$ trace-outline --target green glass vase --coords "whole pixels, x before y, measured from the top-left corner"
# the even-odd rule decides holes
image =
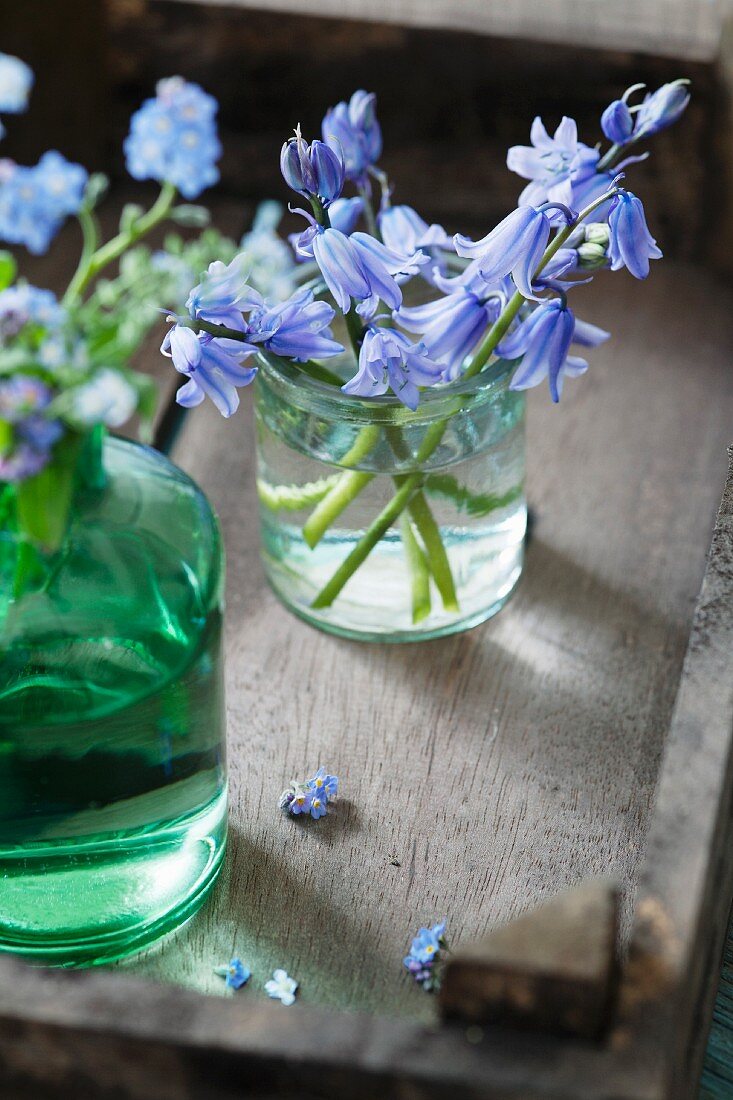
[[[192,481],[154,450],[125,441],[109,438],[99,447],[81,444],[61,537],[44,547],[29,517],[48,527],[37,501],[45,485],[0,486],[0,948],[55,965],[87,965],[125,956],[181,924],[201,905],[221,866],[226,840],[225,730],[221,646],[223,559],[218,523],[206,499]]]

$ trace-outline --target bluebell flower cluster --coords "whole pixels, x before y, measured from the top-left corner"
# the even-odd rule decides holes
[[[601,118],[601,125],[604,135],[615,144],[620,146],[649,137],[674,124],[681,116],[689,104],[688,79],[678,79],[661,87],[654,92],[647,94],[640,105],[629,107],[629,98],[644,85],[634,85],[626,91],[621,99],[613,101],[605,110]]]
[[[188,376],[189,381],[177,391],[176,401],[187,408],[198,406],[208,396],[223,416],[229,418],[239,407],[238,389],[251,383],[256,376],[257,367],[244,364],[259,348],[298,361],[308,361],[311,357],[326,358],[343,353],[343,347],[332,338],[329,327],[335,312],[327,302],[316,301],[312,289],[302,288],[281,304],[270,305],[246,281],[244,272],[245,256],[240,253],[228,266],[218,261],[212,263],[199,284],[192,289],[187,301],[188,318],[170,318],[174,323],[165,336],[161,349],[171,359],[176,370]],[[201,323],[225,327],[226,333],[221,335],[199,328]]]
[[[21,481],[41,471],[50,461],[52,447],[64,432],[60,421],[49,414],[53,391],[36,377],[16,374],[6,379],[0,379],[0,481],[13,482]]]
[[[20,113],[26,110],[30,93],[34,80],[33,73],[27,64],[17,57],[0,52],[0,113],[15,114]],[[5,129],[0,121],[0,139],[4,135]]]
[[[43,155],[35,167],[23,167],[8,161],[0,161],[0,239],[13,244],[21,244],[34,254],[45,253],[65,218],[78,212],[83,201],[88,175],[84,167],[68,162],[59,152],[49,151]]]
[[[317,820],[326,815],[328,806],[336,796],[338,791],[338,778],[328,773],[325,768],[320,768],[311,778],[304,783],[293,781],[280,796],[279,805],[283,811],[293,816],[308,815],[312,818]]]
[[[410,951],[403,961],[404,966],[418,984],[427,992],[434,992],[439,988],[440,982],[436,964],[439,960],[441,950],[446,950],[445,929],[445,921],[433,925],[431,928],[422,927],[412,941]]]
[[[160,81],[156,87],[156,96],[147,100],[132,117],[130,132],[124,143],[127,169],[136,180],[150,179],[174,185],[186,199],[193,199],[219,180],[217,162],[221,155],[221,146],[217,134],[215,118],[218,108],[216,100],[196,85],[177,76]]]

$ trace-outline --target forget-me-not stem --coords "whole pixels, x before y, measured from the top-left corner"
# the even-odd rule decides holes
[[[165,182],[156,201],[150,209],[133,220],[130,225],[101,247],[90,252],[86,248],[89,226],[85,224],[87,213],[93,218],[89,209],[82,207],[79,214],[84,236],[84,245],[81,259],[62,301],[63,306],[72,305],[83,293],[93,278],[111,263],[122,256],[124,252],[161,222],[167,218],[171,210],[177,194],[175,185]]]
[[[396,495],[380,513],[313,601],[313,608],[324,608],[331,605],[349,579],[424,484],[426,474],[416,471],[405,479]],[[482,370],[517,315],[526,298],[517,290],[492,326],[461,377],[473,378]],[[569,237],[573,229],[596,209],[618,193],[615,183],[607,192],[590,204],[570,223],[558,232],[545,251],[535,273],[536,277]],[[416,458],[418,463],[427,461],[440,444],[449,422],[449,417],[433,423],[426,433]],[[457,398],[455,413],[463,407],[463,399]]]

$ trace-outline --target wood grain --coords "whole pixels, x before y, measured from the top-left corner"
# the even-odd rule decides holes
[[[284,0],[193,0],[200,3],[346,19],[370,20],[412,26],[458,30],[510,38],[522,38],[625,50],[634,50],[669,56],[709,60],[716,55],[720,39],[722,3],[699,0],[578,0],[544,0],[541,5],[515,0],[510,4],[497,0],[367,0]]]
[[[249,416],[225,424],[206,406],[191,414],[173,455],[209,492],[222,518],[229,559],[227,640],[232,839],[225,879],[207,909],[171,941],[130,966],[139,973],[212,992],[222,989],[211,968],[237,950],[255,971],[250,998],[275,966],[284,966],[301,981],[303,1002],[430,1018],[431,1005],[400,971],[401,958],[416,927],[445,915],[451,942],[471,939],[590,875],[612,874],[624,888],[622,928],[626,935],[664,737],[667,730],[724,467],[723,458],[733,407],[729,375],[730,302],[698,271],[659,265],[643,288],[624,276],[577,293],[581,315],[620,333],[594,354],[591,371],[553,408],[544,392],[532,395],[529,494],[538,517],[523,584],[510,606],[495,621],[462,637],[400,648],[351,644],[318,634],[283,611],[264,585],[259,563]],[[283,784],[323,763],[341,775],[343,796],[336,812],[313,828],[280,817],[275,804]]]

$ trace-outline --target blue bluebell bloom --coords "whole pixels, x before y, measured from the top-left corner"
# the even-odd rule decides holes
[[[458,234],[454,238],[455,249],[459,255],[478,259],[482,278],[488,283],[495,282],[510,274],[521,293],[528,298],[537,298],[532,285],[533,277],[548,244],[552,224],[544,209],[522,204],[501,222],[487,236],[475,242]],[[568,218],[572,212],[567,211]]]
[[[612,143],[619,145],[625,145],[630,139],[634,129],[634,118],[627,103],[622,99],[616,99],[604,111],[601,117],[601,127],[604,134]]]
[[[368,397],[383,395],[390,389],[400,401],[413,411],[417,408],[419,401],[419,386],[432,386],[441,380],[444,368],[429,357],[425,345],[421,343],[411,343],[401,332],[376,325],[369,325],[365,332],[360,350],[357,374],[341,388],[347,394]]]
[[[334,201],[329,208],[328,212],[330,227],[347,236],[352,234],[364,210],[364,201],[360,196],[348,198],[342,197]],[[313,241],[320,228],[317,223],[313,222],[304,231],[289,234],[288,239],[298,262],[303,262],[309,259],[313,259]]]
[[[219,261],[212,262],[198,284],[191,291],[186,302],[186,307],[192,318],[200,318],[212,323],[225,325],[230,328],[244,331],[245,325],[242,314],[252,309],[263,307],[264,301],[261,295],[247,284],[245,271],[248,261],[246,254],[240,253],[227,265]]]
[[[456,290],[437,300],[417,307],[403,307],[394,313],[395,320],[408,331],[418,336],[431,360],[442,366],[442,380],[449,381],[459,377],[465,360],[500,312],[505,300],[501,293],[491,291],[484,294],[467,286],[459,286]]]
[[[248,319],[246,332],[250,340],[260,342],[265,349],[297,361],[328,358],[343,353],[344,347],[333,339],[329,329],[335,312],[327,302],[315,300],[312,290],[303,287],[283,303],[271,307],[267,306],[253,312]]]
[[[552,299],[536,307],[497,347],[497,354],[507,359],[523,358],[510,383],[510,389],[522,390],[536,386],[547,377],[553,402],[559,402],[565,377],[575,377],[585,372],[589,366],[585,360],[569,354],[570,345],[575,340],[589,346],[596,346],[608,338],[609,334],[594,326],[581,325],[576,338],[576,321],[572,310],[560,299]]]
[[[84,167],[68,162],[59,152],[49,151],[43,155],[35,167],[22,167],[6,160],[0,164],[0,238],[11,243],[24,245],[34,254],[44,253],[66,217],[79,211],[83,200],[88,175]]]
[[[345,178],[345,171],[343,157],[340,150],[333,148],[323,141],[315,140],[310,144],[306,143],[297,127],[293,138],[289,139],[282,147],[280,159],[281,172],[285,181],[294,191],[307,197],[317,199],[325,209],[341,196]]]
[[[382,134],[376,115],[376,95],[359,89],[351,97],[348,103],[341,102],[327,111],[322,123],[323,139],[333,148],[342,152],[347,178],[362,186],[368,183],[368,169],[378,161],[382,151]]]
[[[33,72],[27,64],[17,57],[0,52],[0,112],[14,114],[23,112],[27,107],[29,95],[34,81]],[[4,133],[4,127],[0,121],[0,138]]]
[[[151,179],[172,184],[188,199],[196,198],[203,190],[218,181],[219,173],[216,164],[222,153],[216,130],[215,116],[218,108],[216,101],[198,86],[179,77],[172,77],[157,83],[155,98],[148,99],[132,117],[130,132],[124,143],[128,172],[136,179]]]
[[[593,174],[600,156],[599,151],[579,141],[576,122],[568,117],[563,117],[553,136],[549,136],[541,120],[538,116],[533,122],[530,135],[531,146],[512,146],[507,153],[507,165],[510,170],[530,181],[520,195],[519,202],[536,206],[548,201],[565,201],[556,191],[557,186],[568,180],[578,182]]]
[[[644,279],[649,275],[649,260],[662,258],[662,253],[649,231],[646,221],[643,205],[640,199],[632,193],[622,189],[614,199],[608,218],[609,235],[608,254],[611,270],[617,270],[625,266],[636,279]]]
[[[689,104],[690,96],[688,91],[689,79],[679,79],[662,86],[654,92],[647,95],[636,112],[634,135],[635,140],[648,137],[672,125],[678,120]]]
[[[411,206],[403,205],[383,207],[378,216],[378,226],[385,245],[396,251],[416,252],[421,249],[428,254],[439,272],[445,271],[445,254],[453,251],[452,240],[441,225],[434,223],[429,225]],[[429,282],[433,282],[433,271],[426,264],[421,273]]]
[[[390,309],[398,309],[402,301],[402,294],[398,283],[399,279],[416,273],[420,266],[429,259],[421,252],[410,255],[398,254],[366,233],[357,232],[347,236],[335,229],[318,227],[312,239],[313,255],[328,287],[343,313],[349,313],[352,298],[357,301],[357,312],[366,319],[373,318],[381,298]]]
[[[250,384],[256,375],[256,368],[244,367],[241,363],[256,351],[256,346],[234,340],[215,337],[203,332],[197,334],[190,327],[177,323],[168,331],[161,347],[163,354],[171,358],[176,370],[189,377],[189,381],[179,389],[176,395],[176,402],[186,408],[198,406],[206,396],[210,397],[221,414],[228,419],[239,407],[237,388]]]

